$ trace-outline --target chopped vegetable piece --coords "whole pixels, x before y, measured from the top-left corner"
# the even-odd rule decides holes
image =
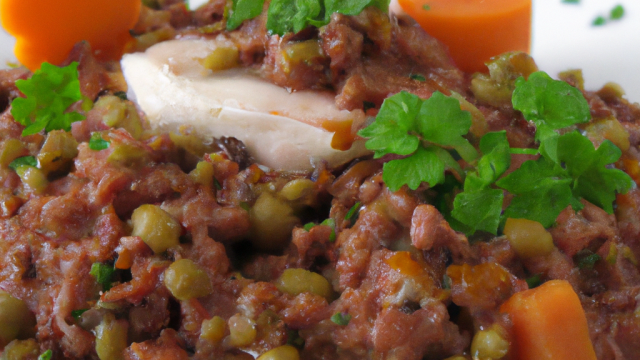
[[[345,216],[345,220],[350,221],[353,223],[357,220],[359,213],[361,205],[361,203],[360,202],[356,202],[350,209]]]
[[[76,320],[78,320],[85,312],[89,310],[90,309],[78,309],[80,310],[75,310],[71,311],[71,316]]]
[[[25,126],[21,135],[25,136],[37,133],[44,129],[48,132],[57,129],[69,131],[73,122],[83,120],[84,116],[76,112],[65,112],[72,104],[82,99],[77,69],[78,63],[74,62],[65,67],[59,67],[43,62],[41,69],[36,71],[30,79],[16,81],[16,86],[26,97],[18,97],[13,100],[11,106],[11,113],[16,121]]]
[[[13,169],[15,172],[19,166],[26,166],[37,167],[37,161],[35,157],[33,156],[23,156],[25,157],[20,157],[14,160],[9,164],[9,168]]]
[[[93,133],[88,144],[90,149],[93,150],[97,151],[106,149],[109,147],[110,143],[109,141],[103,139],[102,135],[100,132],[96,132],[94,133]]]
[[[562,280],[551,280],[536,288],[516,293],[500,307],[501,311],[509,314],[513,324],[512,330],[513,338],[510,354],[516,359],[523,360],[556,359],[570,359],[597,360],[589,335],[586,317],[578,297],[569,283]]]
[[[10,342],[18,338],[26,338],[35,336],[34,332],[36,321],[34,314],[30,311],[25,302],[12,296],[7,292],[0,290],[0,348],[4,348]]]
[[[305,224],[303,227],[304,230],[308,232],[313,228],[316,224],[312,222],[308,222],[310,223]]]
[[[399,0],[400,6],[430,34],[446,44],[457,66],[467,72],[486,71],[485,63],[493,57],[509,51],[517,51],[528,52],[530,47],[531,27],[531,0],[494,0],[486,1],[450,0]]]
[[[328,218],[321,223],[321,225],[325,225],[331,227],[332,230],[329,237],[329,241],[331,242],[335,242],[336,238],[336,233],[335,229],[336,225],[335,224],[335,220],[331,218]]]
[[[266,352],[259,356],[256,360],[299,360],[300,358],[298,351],[296,348],[290,345],[284,345],[277,347]]]
[[[90,275],[94,277],[98,283],[102,285],[103,291],[107,291],[111,288],[112,284],[112,277],[115,269],[111,266],[97,262],[93,263],[90,271]]]
[[[17,167],[15,171],[20,178],[25,188],[37,194],[43,193],[47,187],[49,183],[46,176],[42,170],[28,165],[23,165]]]
[[[169,266],[164,273],[164,284],[174,297],[180,300],[185,301],[190,299],[209,295],[213,290],[210,278],[206,271],[202,267],[191,260],[187,259],[180,259]]]
[[[547,255],[555,248],[551,234],[538,222],[525,219],[519,219],[507,218],[503,232],[516,254],[522,258],[528,258]]]
[[[494,324],[487,329],[481,330],[474,335],[471,346],[471,352],[473,359],[484,360],[496,360],[501,359],[506,356],[509,350],[509,341],[505,337],[506,330],[498,324]]]
[[[225,335],[226,323],[220,316],[214,316],[213,318],[206,320],[202,322],[200,334],[200,338],[204,339],[214,344],[219,342],[223,339]]]
[[[121,99],[122,100],[128,100],[127,93],[123,91],[117,91],[119,92],[115,92],[113,95]]]
[[[47,350],[38,357],[38,360],[50,360],[52,357],[52,350],[48,349],[50,350]]]
[[[343,326],[344,326],[348,325],[351,319],[351,315],[347,313],[337,312],[339,313],[336,313],[330,318],[332,322],[333,322],[338,325]]]
[[[64,61],[75,44],[81,41],[88,41],[95,55],[102,60],[119,60],[128,41],[133,40],[128,30],[132,29],[138,19],[141,7],[141,0],[122,0],[115,2],[108,0],[67,0],[63,2],[53,1],[44,1],[34,2],[19,0],[2,0],[0,4],[0,17],[3,28],[16,37],[17,41],[14,51],[19,61],[33,71],[39,68],[43,62],[58,64]]]
[[[526,281],[529,288],[530,289],[540,286],[540,285],[542,282],[541,276],[538,274],[536,274],[530,277],[525,280]]]
[[[127,335],[129,327],[129,323],[125,320],[116,320],[116,319],[113,313],[106,313],[100,323],[94,330],[96,336],[95,341],[95,349],[99,359],[125,359],[122,355],[127,345]]]
[[[421,82],[425,82],[426,80],[426,79],[423,75],[419,74],[413,74],[409,76],[412,80],[416,80]]]
[[[594,253],[589,253],[591,254],[584,254],[584,256],[581,256],[578,262],[578,267],[581,269],[593,269],[593,268],[598,261],[602,259],[603,258],[599,255]]]
[[[323,276],[317,273],[303,269],[297,268],[291,268],[285,270],[279,278],[277,279],[275,284],[278,289],[283,292],[294,296],[306,292],[312,293],[323,297],[329,300],[333,295],[333,290],[328,280]]]
[[[145,204],[135,209],[131,217],[133,228],[132,235],[140,237],[156,254],[161,253],[174,246],[179,245],[179,237],[181,233],[181,226],[172,216],[158,206],[149,204]]]

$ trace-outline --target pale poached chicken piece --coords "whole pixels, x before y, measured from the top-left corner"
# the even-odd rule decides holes
[[[194,133],[206,138],[226,136],[237,138],[245,143],[249,152],[259,163],[274,169],[287,170],[310,170],[317,161],[326,161],[329,167],[336,167],[368,153],[362,140],[355,141],[349,150],[343,151],[331,148],[334,132],[325,130],[333,128],[332,124],[351,124],[352,132],[364,123],[365,117],[363,110],[347,111],[336,108],[333,92],[309,90],[290,92],[259,77],[253,69],[241,68],[215,72],[206,69],[201,63],[217,46],[233,46],[226,39],[220,37],[214,40],[190,39],[162,42],[141,53],[125,55],[121,62],[124,75],[129,86],[129,98],[135,101],[146,114],[152,126],[163,131],[178,131],[181,126],[187,126]]]

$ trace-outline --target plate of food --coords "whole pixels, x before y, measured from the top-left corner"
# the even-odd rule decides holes
[[[638,312],[640,295],[640,164],[640,106],[632,101],[637,87],[626,81],[639,73],[623,54],[602,66],[597,56],[572,56],[580,52],[556,35],[561,32],[577,40],[584,31],[592,45],[619,30],[629,33],[637,23],[637,5],[586,1],[553,3],[496,0],[479,2],[400,0],[390,6],[384,1],[215,0],[189,3],[178,0],[71,1],[33,4],[27,1],[0,0],[1,25],[19,41],[1,45],[10,66],[0,72],[0,355],[8,359],[432,359],[436,360],[633,359],[640,353]]]

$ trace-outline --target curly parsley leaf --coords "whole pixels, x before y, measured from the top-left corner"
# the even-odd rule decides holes
[[[66,112],[71,105],[82,99],[77,69],[78,63],[74,62],[65,67],[58,67],[45,62],[29,79],[16,81],[16,86],[26,97],[21,97],[14,99],[11,105],[11,113],[15,120],[26,127],[21,135],[25,136],[37,133],[44,129],[47,132],[58,129],[69,131],[73,122],[83,120],[84,116],[76,112]]]
[[[453,148],[464,159],[469,162],[475,160],[478,154],[474,147],[463,137],[471,126],[471,116],[468,112],[461,110],[458,100],[447,97],[439,92],[435,92],[430,99],[423,100],[415,95],[403,91],[388,98],[383,102],[376,120],[366,128],[359,131],[359,135],[368,139],[364,146],[375,152],[374,157],[379,158],[385,155],[394,154],[408,157],[387,162],[383,168],[383,179],[392,191],[396,191],[405,184],[415,191],[422,182],[426,182],[432,187],[444,181],[444,172],[451,168],[459,173],[463,172],[453,157],[445,148]]]

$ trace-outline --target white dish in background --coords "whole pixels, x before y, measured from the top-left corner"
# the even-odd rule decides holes
[[[640,0],[582,0],[577,4],[565,3],[561,0],[533,0],[533,26],[532,55],[540,68],[555,77],[559,72],[570,69],[583,69],[586,89],[596,90],[607,82],[612,81],[621,85],[626,92],[628,99],[633,102],[640,102],[640,51]],[[14,40],[5,31],[0,31],[0,68],[7,68],[7,62],[16,63],[13,51]],[[625,7],[625,15],[621,20],[609,22],[602,26],[592,26],[592,22],[598,15],[607,16],[610,10],[619,3]],[[207,0],[190,0],[190,7],[196,8]]]
[[[540,69],[555,77],[559,72],[571,69],[583,69],[585,88],[589,90],[596,90],[608,82],[617,82],[626,92],[628,100],[640,103],[640,0],[582,0],[577,4],[565,3],[560,0],[533,0],[533,24],[532,55]],[[625,14],[622,19],[608,22],[601,26],[593,26],[592,22],[598,15],[608,17],[609,11],[619,4],[624,6]]]

